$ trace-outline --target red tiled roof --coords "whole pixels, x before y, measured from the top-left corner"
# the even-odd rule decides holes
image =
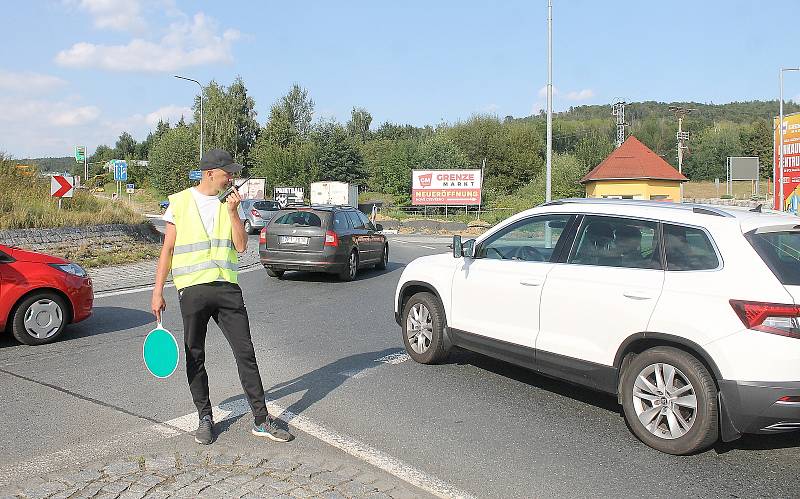
[[[599,180],[611,180],[644,179],[686,181],[689,179],[680,173],[663,159],[634,137],[630,136],[620,147],[616,149],[604,160],[581,179],[580,183]]]

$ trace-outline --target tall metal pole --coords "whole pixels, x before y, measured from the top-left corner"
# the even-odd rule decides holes
[[[683,152],[682,129],[682,122],[683,116],[679,115],[678,118],[678,149],[677,153],[678,165],[678,170],[680,174],[682,174]],[[680,184],[680,199],[683,203],[684,191],[684,184],[682,181]]]
[[[547,127],[546,150],[546,202],[550,202],[552,198],[551,179],[552,181],[552,92],[553,88],[552,77],[552,0],[548,0],[548,71],[547,94]]]
[[[199,96],[200,100],[200,157],[202,160],[203,150],[204,152],[203,143],[204,134],[203,111],[203,87],[201,83],[197,80],[177,75],[172,75],[176,78],[182,79],[196,83],[200,88],[200,92]]]

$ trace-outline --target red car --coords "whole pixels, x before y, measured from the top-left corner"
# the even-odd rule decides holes
[[[84,320],[92,314],[93,292],[91,280],[83,268],[64,259],[21,249],[0,245],[0,331],[10,331],[18,341],[31,346],[53,342],[62,334],[66,325]]]

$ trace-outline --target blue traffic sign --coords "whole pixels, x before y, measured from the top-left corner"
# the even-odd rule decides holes
[[[200,181],[202,177],[202,174],[201,170],[190,170],[189,173],[189,180],[198,181]]]
[[[127,172],[127,165],[126,161],[122,160],[114,160],[114,177],[115,181],[127,181],[128,177]]]

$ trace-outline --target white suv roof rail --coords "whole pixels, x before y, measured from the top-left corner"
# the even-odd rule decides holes
[[[597,198],[565,198],[542,204],[541,206],[551,206],[565,204],[580,204],[617,205],[633,205],[647,207],[652,207],[690,211],[694,213],[725,217],[735,217],[732,214],[722,209],[711,206],[689,203],[675,203],[645,200],[619,199]]]

